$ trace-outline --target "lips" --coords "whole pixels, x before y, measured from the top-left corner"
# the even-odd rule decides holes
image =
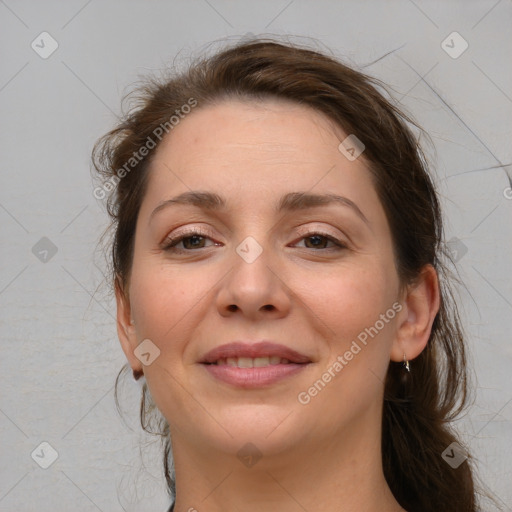
[[[299,374],[306,371],[312,362],[309,357],[285,346],[268,341],[252,342],[238,341],[217,347],[206,354],[200,361],[202,368],[212,377],[218,381],[243,390],[268,388]]]
[[[268,341],[263,341],[255,343],[249,342],[238,341],[226,344],[217,347],[205,354],[199,362],[203,364],[221,364],[237,360],[237,365],[241,364],[245,367],[249,367],[257,366],[263,362],[265,358],[269,359],[270,364],[284,364],[288,363],[303,364],[310,363],[311,359],[305,355],[283,345]],[[279,356],[280,361],[276,361]]]

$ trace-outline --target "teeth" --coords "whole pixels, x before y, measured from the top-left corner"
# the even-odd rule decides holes
[[[284,364],[289,364],[290,362],[288,359],[277,356],[261,357],[254,358],[244,357],[234,358],[232,357],[219,359],[216,363],[218,365],[224,365],[233,366],[241,368],[264,367],[271,365]]]
[[[252,368],[253,366],[253,359],[244,357],[239,357],[238,360],[238,367],[241,368]]]

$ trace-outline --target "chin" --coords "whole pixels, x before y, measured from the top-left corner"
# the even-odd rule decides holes
[[[221,429],[221,440],[217,438],[211,442],[216,445],[219,440],[225,450],[236,452],[247,443],[252,443],[266,453],[278,453],[298,443],[307,432],[304,421],[297,422],[298,417],[290,410],[262,405],[247,405],[234,408],[227,413],[216,417],[217,421],[225,428],[227,432]],[[207,434],[213,431],[209,430]]]

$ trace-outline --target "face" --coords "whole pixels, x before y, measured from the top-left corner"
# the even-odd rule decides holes
[[[351,162],[337,147],[347,135],[320,113],[303,106],[277,100],[251,101],[228,100],[196,110],[180,122],[160,145],[151,166],[148,187],[138,217],[127,303],[117,313],[134,321],[122,334],[124,351],[133,367],[143,368],[154,401],[171,426],[171,434],[204,447],[214,446],[235,453],[249,440],[268,453],[297,445],[307,439],[346,438],[371,424],[378,428],[384,381],[397,331],[399,290],[389,226],[375,190],[363,155]],[[273,359],[265,359],[265,345],[256,359],[236,358],[227,365],[204,365],[206,354],[218,347],[238,340],[252,345],[264,339],[299,353],[307,363],[289,363],[275,359],[285,350],[276,346]],[[167,201],[191,190],[221,196],[223,205],[171,202]],[[147,365],[143,366],[133,353],[142,340],[146,341]],[[308,195],[328,195],[344,198],[324,204]],[[229,365],[254,365],[258,368],[234,368]],[[237,356],[236,348],[222,355]]]

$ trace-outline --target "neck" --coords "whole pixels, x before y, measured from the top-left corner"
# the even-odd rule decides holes
[[[251,467],[245,466],[237,456],[235,449],[233,454],[205,449],[189,443],[176,432],[172,432],[174,461],[176,476],[176,499],[175,512],[220,512],[231,511],[258,512],[262,510],[269,512],[294,512],[302,510],[322,510],[326,512],[361,512],[394,512],[403,511],[393,496],[385,479],[382,468],[380,433],[365,427],[369,422],[362,421],[350,434],[345,430],[336,432],[334,436],[326,439],[306,438],[288,449],[273,454],[268,451]],[[239,447],[244,446],[247,441],[241,441]]]

